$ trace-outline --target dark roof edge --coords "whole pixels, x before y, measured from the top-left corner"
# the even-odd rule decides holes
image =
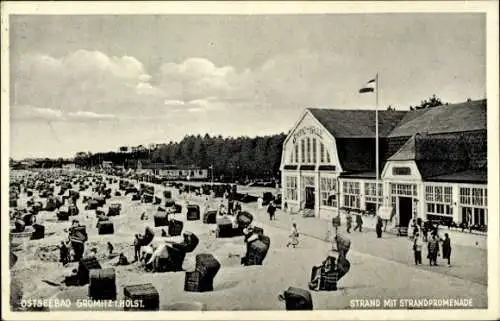
[[[486,184],[488,183],[487,178],[485,179],[472,179],[452,178],[438,178],[428,177],[430,178],[426,178],[422,181],[427,182],[440,182],[459,183],[482,183]]]

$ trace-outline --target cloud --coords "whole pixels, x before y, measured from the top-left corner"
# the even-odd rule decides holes
[[[176,99],[172,100],[165,100],[164,103],[165,105],[170,106],[184,106],[185,104],[185,102],[180,100],[175,100]]]
[[[63,113],[62,111],[49,108],[42,108],[31,106],[12,106],[10,115],[12,120],[25,121],[60,121],[64,119]]]
[[[39,106],[73,112],[82,110],[100,113],[130,112],[133,105],[151,104],[151,96],[155,97],[161,94],[150,82],[152,78],[146,71],[142,63],[133,57],[127,56],[118,57],[110,56],[98,51],[78,50],[63,57],[57,58],[40,54],[29,54],[23,55],[13,70],[13,81],[15,90],[16,104]]]
[[[214,97],[221,99],[232,97],[240,88],[245,77],[245,73],[239,72],[232,66],[217,67],[214,63],[207,59],[201,58],[188,58],[179,64],[173,63],[166,63],[161,66],[160,86],[164,89],[167,95],[171,98],[186,101],[190,101],[200,99],[205,99],[208,97]]]
[[[66,112],[49,108],[43,108],[32,106],[13,106],[11,109],[11,119],[14,121],[21,121],[25,122],[27,121],[60,122],[84,122],[101,121],[118,120],[117,116],[109,114],[101,114],[88,111]]]
[[[69,120],[78,121],[100,121],[113,120],[117,120],[117,118],[115,115],[107,114],[100,114],[92,112],[86,111],[79,111],[77,112],[71,112],[67,114],[67,116]]]

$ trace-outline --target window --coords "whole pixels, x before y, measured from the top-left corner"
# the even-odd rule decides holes
[[[309,138],[307,138],[307,163],[311,163],[311,139]]]
[[[325,150],[324,145],[322,142],[320,145],[320,162],[323,163],[325,162]]]
[[[405,196],[418,196],[416,184],[391,184],[391,193],[392,195]]]
[[[302,163],[305,163],[306,158],[305,157],[305,143],[303,138],[301,141],[301,159]]]
[[[460,205],[472,205],[478,207],[487,207],[487,189],[480,187],[460,187]]]
[[[426,211],[427,219],[434,220],[442,220],[443,217],[450,217],[446,219],[449,220],[453,216],[452,197],[452,186],[434,185],[425,185],[425,191]]]
[[[393,173],[393,175],[411,175],[411,169],[408,167],[393,167],[392,171]]]
[[[336,186],[336,179],[332,177],[322,177],[320,181],[321,199],[321,204],[324,206],[333,207],[337,207]]]
[[[316,151],[317,153],[316,138],[313,138],[312,141],[312,161],[315,165],[316,164],[317,158]]]
[[[377,199],[376,195],[377,195],[376,187],[376,183],[370,182],[365,182],[365,200],[366,202],[377,203]],[[378,202],[380,205],[383,201],[382,197],[383,193],[382,186],[383,188],[382,183],[378,183]]]
[[[297,185],[297,177],[291,176],[286,176],[285,185],[286,183],[286,199],[295,201],[298,200]]]
[[[295,163],[298,163],[299,161],[299,147],[297,143],[295,146]]]
[[[302,186],[304,187],[308,186],[309,187],[314,187],[315,185],[315,177],[313,176],[303,176],[302,179]]]
[[[331,163],[330,156],[327,150],[326,153],[326,161],[327,163]]]
[[[478,186],[476,187],[461,187],[459,200],[462,213],[462,222],[467,222],[467,216],[470,215],[472,220],[472,225],[483,226],[487,226],[487,188]]]
[[[290,163],[294,163],[294,155],[293,150],[290,154],[289,164]]]
[[[354,209],[360,209],[360,183],[355,181],[344,181],[343,184],[344,203],[344,207]]]

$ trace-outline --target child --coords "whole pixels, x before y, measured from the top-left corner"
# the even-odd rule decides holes
[[[298,239],[299,235],[296,224],[297,223],[293,222],[291,232],[289,236],[290,238],[289,243],[288,241],[287,246],[288,248],[291,244],[295,249],[296,245],[298,245],[299,241]]]

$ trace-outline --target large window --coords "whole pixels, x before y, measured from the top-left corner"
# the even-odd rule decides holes
[[[333,207],[337,207],[337,203],[336,190],[337,192],[336,183],[336,179],[332,177],[322,177],[320,181],[321,197],[321,204],[324,206]]]
[[[453,219],[452,192],[453,191],[452,186],[438,185],[426,184],[425,187],[426,216],[428,220],[437,220],[443,223],[450,223]]]
[[[344,181],[343,184],[344,203],[344,207],[354,209],[360,209],[360,183],[355,181]]]
[[[370,182],[365,182],[365,201],[367,202],[376,203],[377,201],[377,196],[376,198],[377,193],[376,188],[376,183]],[[382,204],[383,199],[382,198],[383,192],[382,187],[382,183],[378,183],[378,204]]]
[[[295,147],[295,163],[298,163],[299,161],[299,148],[298,144],[295,144],[294,149]]]
[[[487,226],[487,188],[483,187],[461,187],[459,200],[462,213],[462,222],[466,222],[468,221],[467,217],[471,215],[472,222],[467,222],[472,225],[482,225]]]
[[[416,184],[391,184],[391,193],[392,195],[405,196],[418,196]]]
[[[320,143],[320,162],[323,163],[325,162],[325,151],[324,144],[322,143]]]
[[[298,200],[297,178],[298,177],[292,176],[286,176],[285,185],[286,183],[286,199],[295,201]]]
[[[302,182],[302,187],[314,187],[315,185],[315,177],[313,176],[303,176],[301,180]]]

